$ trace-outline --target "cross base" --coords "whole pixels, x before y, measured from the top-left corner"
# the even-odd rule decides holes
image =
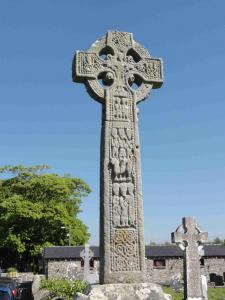
[[[146,276],[145,272],[141,272],[141,271],[136,272],[132,271],[132,272],[110,272],[105,272],[105,277],[103,278],[99,277],[99,283],[102,284],[110,284],[114,283],[123,284],[129,283],[127,284],[136,283],[141,283],[145,282],[146,278]]]
[[[159,285],[152,283],[138,283],[136,284],[115,284],[93,285],[88,287],[86,293],[87,294],[83,294],[79,293],[75,296],[74,300],[112,300],[144,300],[142,299],[149,300],[172,300],[172,297],[168,294],[164,294],[161,287]],[[197,300],[202,300],[201,298]]]

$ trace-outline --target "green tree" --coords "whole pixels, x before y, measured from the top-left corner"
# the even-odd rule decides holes
[[[70,239],[71,245],[77,245],[84,244],[89,238],[89,234],[86,226],[78,217],[82,198],[88,195],[91,191],[88,185],[82,180],[68,175],[62,176],[55,174],[45,173],[50,168],[44,165],[32,167],[16,166],[5,166],[0,169],[3,178],[0,181],[0,263],[5,266],[20,266],[28,265],[34,268],[37,266],[37,261],[41,251],[44,247],[52,245],[68,245],[68,238],[66,233],[70,234]]]
[[[168,246],[171,245],[173,244],[167,241],[162,244]]]
[[[215,239],[211,242],[214,244],[222,244],[223,245],[225,241],[225,240],[223,240],[218,237],[214,238]]]
[[[150,241],[149,245],[153,246],[157,245],[157,243],[153,241]]]

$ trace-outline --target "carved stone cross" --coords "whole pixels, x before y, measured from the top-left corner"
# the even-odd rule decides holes
[[[184,299],[205,299],[203,293],[201,280],[200,263],[199,248],[201,248],[201,244],[207,241],[209,235],[205,232],[202,232],[195,220],[191,217],[183,217],[183,224],[178,227],[171,235],[172,242],[177,244],[184,252]]]
[[[81,251],[80,256],[83,259],[84,263],[84,272],[83,277],[84,281],[89,282],[89,273],[90,273],[89,271],[90,265],[89,263],[91,258],[93,258],[94,254],[92,250],[90,248],[88,244],[85,244],[85,248]]]
[[[100,283],[114,283],[119,282],[128,283],[145,281],[145,264],[142,196],[140,162],[140,152],[137,113],[137,103],[145,99],[153,88],[159,88],[163,83],[162,63],[160,59],[151,58],[147,50],[141,45],[134,41],[131,33],[114,31],[109,31],[106,36],[95,42],[87,52],[79,51],[75,55],[73,63],[73,81],[84,83],[90,95],[102,104],[101,162],[100,173]]]

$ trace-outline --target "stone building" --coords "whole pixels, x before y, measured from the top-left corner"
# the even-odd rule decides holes
[[[183,270],[183,253],[178,246],[172,245],[158,245],[156,246],[146,246],[145,249],[147,274],[148,280],[155,283],[168,284],[174,275],[182,274]],[[62,277],[65,278],[78,277],[83,273],[84,262],[80,255],[81,252],[84,248],[84,246],[68,246],[60,247],[56,246],[54,247],[48,247],[43,250],[43,261],[45,273],[48,278]],[[200,259],[201,273],[207,276],[208,281],[216,281],[215,276],[220,282],[225,281],[225,246],[209,244],[204,246],[204,256]],[[90,246],[90,248],[93,252],[93,256],[89,261],[89,265],[90,273],[99,273],[99,246]]]

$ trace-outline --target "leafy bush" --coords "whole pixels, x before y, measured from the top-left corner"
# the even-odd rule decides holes
[[[45,289],[49,290],[52,294],[53,297],[63,297],[67,300],[72,300],[74,295],[78,292],[80,292],[82,293],[86,287],[86,283],[82,281],[79,280],[71,281],[63,279],[50,279],[48,280],[42,280],[41,285],[41,289]]]
[[[18,272],[16,268],[14,267],[9,267],[7,270],[7,276],[12,277],[17,277],[18,276]]]
[[[7,269],[7,273],[17,273],[18,272],[16,268],[14,267],[10,267]]]

